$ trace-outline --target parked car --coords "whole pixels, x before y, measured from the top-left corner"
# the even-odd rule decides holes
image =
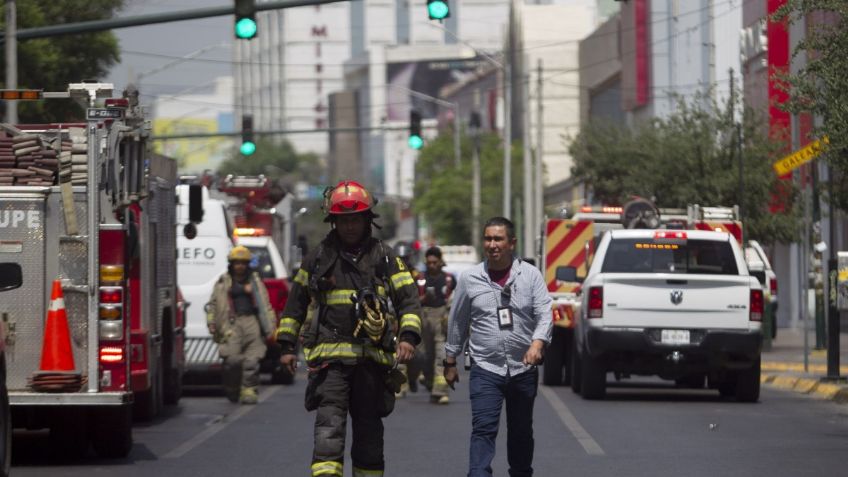
[[[755,276],[762,286],[765,293],[766,303],[770,308],[763,320],[769,320],[769,322],[763,324],[769,326],[772,339],[776,339],[777,329],[778,284],[776,275],[772,268],[768,257],[758,242],[753,240],[749,240],[748,245],[745,249],[745,257],[750,275]]]
[[[10,471],[11,457],[12,429],[11,414],[8,390],[6,384],[6,369],[5,350],[7,338],[7,319],[4,311],[0,310],[3,315],[3,320],[0,324],[0,477],[7,477]],[[22,285],[22,267],[16,263],[0,263],[0,292],[16,289]]]

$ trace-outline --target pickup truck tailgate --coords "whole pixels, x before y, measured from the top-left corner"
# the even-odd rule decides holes
[[[662,274],[650,275],[642,273],[634,274],[606,274],[603,283],[603,296],[604,302],[603,317],[604,327],[676,328],[749,329],[750,280],[749,276],[728,275]]]

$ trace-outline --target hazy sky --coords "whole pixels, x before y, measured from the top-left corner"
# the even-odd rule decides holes
[[[232,75],[231,50],[233,40],[232,25],[232,15],[203,19],[125,28],[113,30],[120,42],[122,61],[113,68],[106,81],[114,83],[117,91],[122,90],[131,74],[142,75],[140,82],[144,103],[151,104],[154,95],[179,93],[193,87],[192,93],[204,91],[199,85],[210,85],[214,77]],[[232,5],[232,0],[128,0],[126,8],[117,16],[124,17]],[[192,60],[188,60],[148,75],[146,73],[207,47],[211,48]]]

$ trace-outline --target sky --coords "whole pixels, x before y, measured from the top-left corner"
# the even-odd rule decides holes
[[[114,83],[117,91],[121,91],[131,75],[142,75],[139,82],[144,104],[151,104],[155,95],[172,94],[183,92],[199,93],[211,91],[211,82],[215,77],[232,75],[231,55],[233,39],[232,28],[232,15],[202,19],[133,27],[113,30],[120,43],[121,53],[121,62],[115,65],[105,80]],[[232,0],[128,0],[125,9],[117,15],[123,17],[232,5]],[[170,66],[166,65],[180,58],[197,52],[206,49],[194,59],[180,62]],[[151,70],[167,66],[157,73]],[[207,85],[206,91],[197,85]]]

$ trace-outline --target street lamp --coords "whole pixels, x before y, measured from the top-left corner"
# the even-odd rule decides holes
[[[511,68],[506,65],[506,54],[504,64],[496,60],[490,55],[479,50],[443,26],[429,22],[425,24],[441,30],[462,44],[470,48],[477,54],[485,59],[501,71],[504,79],[503,97],[504,105],[503,111],[504,116],[503,120],[504,128],[504,154],[503,165],[504,169],[503,192],[503,216],[509,218],[511,214],[510,192],[511,188],[511,74]]]

